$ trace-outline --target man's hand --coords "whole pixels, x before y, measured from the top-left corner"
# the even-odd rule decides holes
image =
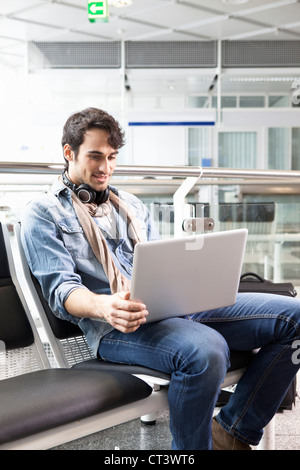
[[[115,328],[124,333],[129,333],[138,329],[141,324],[145,323],[148,312],[144,304],[130,299],[130,292],[120,292],[106,297],[106,305],[105,312],[103,315],[107,322],[108,322]]]
[[[141,324],[145,323],[148,312],[145,305],[138,301],[130,300],[130,291],[116,293],[112,295],[100,294],[96,294],[86,289],[81,288],[73,290],[66,300],[64,305],[68,313],[76,317],[100,319],[103,318],[115,328],[124,333],[129,333],[138,329]]]

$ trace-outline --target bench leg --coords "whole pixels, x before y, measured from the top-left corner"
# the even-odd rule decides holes
[[[140,418],[142,423],[148,425],[154,425],[156,422],[156,412],[141,416],[141,418]]]

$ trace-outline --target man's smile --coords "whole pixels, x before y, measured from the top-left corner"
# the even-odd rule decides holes
[[[109,178],[109,176],[107,175],[102,174],[98,175],[94,175],[96,174],[92,175],[98,182],[102,183],[106,182]]]

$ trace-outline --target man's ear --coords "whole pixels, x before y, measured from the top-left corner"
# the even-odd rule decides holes
[[[64,155],[64,156],[68,161],[72,161],[73,159],[74,154],[69,144],[65,144],[63,149]]]

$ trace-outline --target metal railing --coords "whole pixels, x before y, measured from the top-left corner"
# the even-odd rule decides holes
[[[206,167],[184,166],[148,166],[126,165],[118,165],[114,174],[118,176],[124,176],[128,175],[135,176],[162,176],[185,177],[220,178],[255,179],[280,180],[293,180],[300,181],[300,171],[272,170],[248,169],[238,169],[222,168]],[[64,167],[63,163],[47,163],[25,162],[5,162],[0,162],[0,173],[42,174],[60,174]]]

